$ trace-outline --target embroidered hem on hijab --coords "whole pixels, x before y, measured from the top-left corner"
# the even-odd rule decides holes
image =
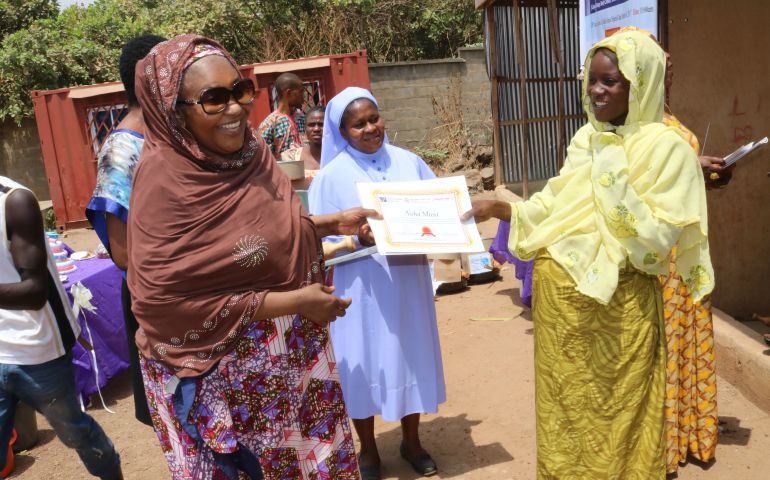
[[[319,280],[318,240],[315,229],[285,175],[278,169],[268,148],[249,126],[246,130],[243,147],[239,154],[224,157],[204,151],[191,133],[179,124],[175,109],[185,69],[195,55],[221,54],[237,71],[238,65],[217,43],[200,36],[184,35],[158,45],[137,65],[136,91],[146,122],[146,139],[134,180],[128,228],[129,262],[128,284],[134,299],[133,310],[140,327],[136,337],[138,348],[144,356],[161,362],[180,378],[204,374],[232,349],[251,323],[261,318],[259,311],[267,291],[289,291]]]
[[[696,302],[713,290],[714,280],[707,239],[707,215],[704,182],[697,157],[690,146],[677,130],[663,124],[665,59],[663,50],[643,32],[627,32],[613,35],[596,44],[590,51],[585,63],[585,72],[589,71],[592,57],[598,49],[609,49],[617,55],[620,71],[630,83],[628,114],[624,125],[618,127],[597,120],[592,111],[587,90],[587,80],[583,82],[583,105],[590,121],[574,135],[568,150],[566,161],[558,176],[550,180],[546,187],[527,202],[513,203],[509,249],[524,261],[533,258],[545,248],[576,282],[578,291],[604,304],[608,304],[617,287],[620,269],[630,266],[650,275],[667,274],[671,248],[678,242],[677,271],[681,272]]]

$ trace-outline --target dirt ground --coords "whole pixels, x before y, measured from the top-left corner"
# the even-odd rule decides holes
[[[437,415],[425,415],[421,429],[423,443],[439,465],[439,479],[534,479],[535,461],[534,386],[532,325],[528,310],[521,308],[518,283],[511,267],[503,269],[501,282],[473,286],[463,293],[438,297],[437,306],[448,399]],[[707,468],[693,464],[682,467],[678,478],[684,480],[743,480],[766,479],[770,470],[770,416],[746,400],[732,385],[720,379],[719,388],[719,410],[723,430],[717,452],[717,460]],[[104,395],[114,415],[96,406],[89,410],[111,437],[121,454],[126,479],[163,479],[169,476],[154,433],[134,420],[129,380],[126,374],[121,374],[108,385]],[[90,478],[74,452],[63,447],[43,419],[39,417],[40,443],[33,449],[16,456],[17,471],[12,478],[22,480]],[[398,455],[400,436],[398,424],[379,422],[377,428],[384,478],[413,480],[419,478]],[[92,246],[93,233],[69,234],[65,241],[77,249]],[[495,224],[488,222],[481,226],[482,233],[491,236],[497,228]]]

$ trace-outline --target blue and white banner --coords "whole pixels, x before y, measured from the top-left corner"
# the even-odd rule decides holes
[[[581,63],[585,58],[589,49],[596,43],[624,27],[633,26],[647,30],[658,36],[658,0],[581,0],[579,4],[580,24],[580,41]]]

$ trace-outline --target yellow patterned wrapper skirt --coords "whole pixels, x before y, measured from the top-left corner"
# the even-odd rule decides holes
[[[659,480],[665,478],[664,402],[666,350],[659,279],[631,269],[621,271],[618,287],[609,304],[604,305],[576,291],[574,282],[558,263],[547,255],[541,255],[535,262],[533,277],[533,313],[535,340],[537,450],[537,479],[542,480],[573,480],[581,479],[604,480]]]
[[[717,443],[717,391],[715,367],[714,338],[710,298],[694,303],[685,283],[675,269],[676,247],[672,253],[672,260],[668,277],[662,277],[663,287],[664,318],[667,344],[666,387],[665,406],[667,454],[667,473],[677,472],[679,464],[687,460],[688,453],[698,460],[707,462],[713,459]]]

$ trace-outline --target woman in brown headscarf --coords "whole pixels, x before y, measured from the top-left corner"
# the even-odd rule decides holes
[[[328,323],[344,313],[350,302],[331,295],[332,289],[321,286],[320,236],[362,232],[369,211],[358,209],[335,215],[309,217],[267,148],[246,122],[255,93],[252,81],[241,78],[235,62],[215,41],[187,34],[157,45],[137,66],[137,94],[146,119],[146,141],[135,176],[128,229],[129,256],[128,283],[134,299],[134,311],[140,327],[136,337],[153,422],[174,479],[238,478],[239,472],[266,479],[359,478],[354,449],[328,333]]]

